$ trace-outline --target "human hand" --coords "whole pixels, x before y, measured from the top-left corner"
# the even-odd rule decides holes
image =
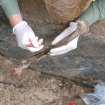
[[[78,42],[79,36],[89,31],[89,27],[87,23],[83,21],[79,21],[75,22],[71,22],[68,28],[65,29],[61,34],[56,37],[52,43],[52,45],[55,45],[56,47],[56,44],[60,43],[58,42],[62,42],[62,40],[66,38],[67,40],[67,37],[75,31],[76,32],[76,36],[78,37],[76,37],[72,40],[67,43],[62,45],[59,47],[58,47],[51,49],[49,54],[52,56],[59,55],[66,53],[73,50],[77,48],[77,44]]]
[[[31,28],[27,23],[28,22],[22,21],[20,23],[13,27],[13,32],[16,36],[17,43],[19,47],[30,51],[31,52],[35,52],[40,50],[44,47],[43,43],[43,39],[39,39],[36,35],[35,37],[35,34]]]

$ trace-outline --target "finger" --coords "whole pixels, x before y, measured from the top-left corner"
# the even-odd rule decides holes
[[[44,40],[43,39],[39,39],[39,43],[38,41],[39,45],[42,45]]]
[[[39,47],[38,38],[39,37],[34,37],[32,38],[31,36],[31,43],[32,43],[34,47],[38,48]]]
[[[44,46],[43,45],[38,48],[30,47],[25,48],[31,52],[36,52],[41,50]]]
[[[27,47],[33,47],[33,45],[34,44],[30,43],[25,46]]]
[[[72,48],[66,48],[59,51],[59,49],[56,49],[56,50],[57,51],[53,51],[55,50],[54,48],[49,54],[52,56],[59,55],[61,55],[69,52],[75,48],[70,47]]]
[[[70,25],[71,29],[75,29],[73,30],[77,29],[78,25],[78,23],[76,22],[70,22]]]
[[[31,42],[35,48],[38,48],[39,47],[39,43],[38,43],[37,39],[31,39]]]
[[[34,47],[30,39],[29,38],[29,43],[24,46],[28,47]]]
[[[24,45],[27,47],[34,47],[33,43],[32,42],[30,38],[28,41],[28,44]]]
[[[59,52],[59,54],[63,52],[66,52],[72,49],[72,47],[70,46],[66,46],[68,45],[60,47],[59,48],[55,48],[50,51],[50,53],[54,54],[58,54]]]
[[[35,36],[35,37],[38,42],[38,36]]]
[[[48,53],[52,56],[53,56],[65,54],[75,49],[71,48],[69,49],[66,50],[66,49],[59,52]]]
[[[56,48],[52,49],[51,52],[59,52],[68,48],[70,48],[75,47],[73,48],[77,47],[77,43],[78,43],[79,36],[77,37],[71,41],[66,45]]]
[[[62,40],[73,32],[77,29],[77,24],[72,26],[71,24],[70,27],[66,28],[59,36],[58,34],[58,38],[57,36],[54,41],[53,40],[52,45],[54,45],[61,41]]]
[[[60,48],[55,48],[49,51],[51,52],[49,54],[52,56],[64,54],[68,52],[77,48],[78,38],[80,37],[78,37],[76,38],[67,44],[67,45],[59,47]]]

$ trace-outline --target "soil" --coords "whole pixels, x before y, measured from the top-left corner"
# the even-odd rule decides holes
[[[31,53],[28,52],[21,49],[17,48],[15,39],[15,35],[13,35],[11,28],[4,15],[1,9],[0,11],[0,105],[69,105],[70,102],[73,101],[78,105],[85,105],[82,101],[80,97],[80,93],[81,94],[94,91],[92,90],[94,89],[87,88],[87,85],[91,85],[92,87],[91,83],[95,83],[100,80],[105,80],[105,75],[104,77],[105,69],[104,71],[105,65],[105,58],[104,60],[105,54],[105,28],[104,30],[105,25],[105,21],[104,20],[95,24],[91,27],[91,32],[80,38],[80,43],[77,50],[76,50],[65,55],[60,56],[56,57],[47,57],[43,59],[39,62],[33,62],[33,64],[28,69],[24,70],[20,76],[17,76],[13,71],[14,67],[16,66],[20,63],[23,58],[27,58]],[[53,39],[64,27],[65,26],[60,25],[56,25],[52,23],[50,23],[47,13],[45,9],[44,5],[36,5],[35,2],[27,0],[27,2],[24,1],[26,0],[21,0],[24,2],[20,5],[22,8],[22,12],[24,16],[25,20],[27,20],[33,29],[39,37],[43,37],[45,40],[45,45],[47,46]],[[41,0],[36,0],[39,4],[43,4]],[[32,4],[33,2],[33,6],[29,9],[28,6]],[[84,80],[86,84],[82,84]],[[44,9],[39,10],[41,9],[39,8],[44,8]],[[84,70],[86,71],[84,74]]]
[[[15,75],[12,70],[13,66],[13,63],[5,58],[1,56],[0,57],[0,105],[30,105],[28,104],[33,105],[69,105],[69,103],[74,101],[77,105],[85,105],[81,99],[80,96],[80,94],[91,92],[93,92],[93,89],[89,88],[86,87],[88,86],[83,86],[79,84],[79,85],[66,78],[61,77],[48,74],[35,71],[36,70],[28,69],[23,71],[21,76]],[[97,80],[93,80],[91,77],[91,82],[94,81],[94,82]],[[74,79],[79,82],[79,81],[78,77],[77,79]],[[88,81],[90,80],[85,80]]]

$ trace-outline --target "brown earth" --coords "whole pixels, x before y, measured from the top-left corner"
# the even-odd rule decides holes
[[[82,12],[84,12],[84,10],[86,10],[90,5],[92,1],[93,0],[44,0],[46,5],[46,7],[48,11],[49,15],[51,19],[51,21],[52,19],[54,23],[58,24],[63,23],[63,24],[73,20],[78,17],[79,17]]]

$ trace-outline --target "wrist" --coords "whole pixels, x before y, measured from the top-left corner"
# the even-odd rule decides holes
[[[16,26],[18,24],[22,21],[23,21],[22,17],[19,13],[19,15],[16,15],[8,17],[9,19],[9,21],[12,27]]]
[[[90,28],[89,23],[85,21],[77,20],[77,21],[79,28],[80,34],[83,34],[89,32]]]
[[[25,26],[26,28],[27,22],[22,20],[22,21],[17,24],[13,27],[13,33],[15,33],[15,32],[20,30],[24,28]]]

